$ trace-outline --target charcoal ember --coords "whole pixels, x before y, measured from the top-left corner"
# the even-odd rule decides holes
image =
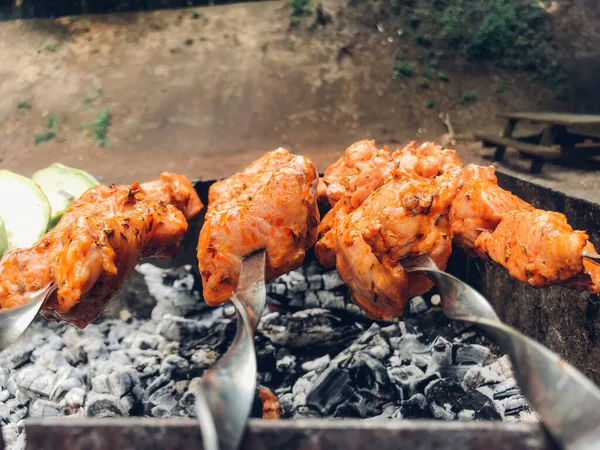
[[[86,390],[82,388],[74,388],[69,391],[59,403],[59,405],[62,411],[63,415],[74,415],[83,408],[87,394]]]
[[[401,410],[401,414],[403,418],[410,419],[429,419],[433,417],[429,408],[428,402],[426,396],[420,393],[416,393],[408,399],[402,403]]]
[[[363,418],[375,416],[382,413],[385,401],[368,392],[363,392],[355,391],[352,395],[341,404],[337,406],[333,414],[334,417],[339,418],[349,417],[352,418]]]
[[[163,316],[168,315],[185,317],[192,313],[200,311],[207,308],[207,305],[201,301],[198,289],[194,289],[196,281],[192,272],[185,267],[173,269],[162,269],[150,264],[139,264],[135,269],[144,276],[150,295],[156,300],[156,306],[152,309],[151,316],[154,320],[160,320]]]
[[[194,392],[190,388],[186,393],[185,392],[179,401],[179,406],[185,417],[195,418],[196,416],[195,405],[196,407],[196,396]]]
[[[276,363],[276,371],[286,373],[294,372],[296,368],[297,362],[295,356],[291,354],[287,354],[280,357],[279,354]]]
[[[122,408],[118,398],[116,396],[109,394],[90,392],[87,397],[85,404],[85,412],[88,417],[104,418],[113,417],[119,417],[124,416],[126,412]]]
[[[8,400],[5,404],[9,409],[10,416],[10,420],[12,423],[16,423],[23,419],[27,417],[28,413],[28,406],[20,402],[15,398],[13,398]]]
[[[314,274],[307,275],[308,288],[311,290],[320,290],[323,286],[323,279],[322,275],[318,273],[314,273]]]
[[[322,371],[327,367],[331,360],[329,353],[323,356],[312,360],[306,361],[302,363],[301,367],[304,371],[309,372],[313,371],[318,372]]]
[[[388,357],[391,351],[389,343],[383,335],[378,334],[373,337],[369,343],[369,346],[367,350],[368,353],[373,356],[380,360],[382,360]]]
[[[350,382],[350,374],[349,370],[336,368],[330,371],[311,389],[306,398],[306,404],[315,408],[325,415],[330,413],[340,404],[348,399],[354,392]]]
[[[181,399],[186,392],[190,382],[180,382],[170,381],[164,386],[159,388],[148,397],[146,407],[146,413],[148,413],[155,417],[170,417],[180,415],[181,409],[179,403]]]
[[[16,444],[19,437],[22,433],[22,429],[15,423],[10,423],[2,426],[1,429],[2,435],[2,439],[7,449],[14,449]]]
[[[5,389],[5,390],[0,391],[0,402],[4,402],[9,399],[11,395],[9,391]]]
[[[278,396],[281,408],[282,414],[282,418],[289,418],[294,410],[293,406],[293,402],[294,394],[290,393],[286,393]]]
[[[236,326],[235,322],[228,320],[222,320],[210,321],[210,324],[200,322],[196,320],[186,319],[179,317],[166,316],[161,320],[158,330],[161,335],[167,339],[177,341],[180,345],[181,352],[187,357],[200,348],[210,348],[219,351],[226,349],[232,341],[235,334]]]
[[[36,357],[35,362],[36,366],[47,368],[55,373],[60,367],[70,366],[67,359],[61,351],[52,349],[47,349]]]
[[[359,352],[344,366],[348,368],[349,373],[354,385],[359,392],[365,392],[373,395],[373,397],[380,399],[393,400],[396,396],[396,392],[384,365],[376,358],[364,352]]]
[[[494,399],[501,399],[519,394],[520,394],[520,390],[514,378],[508,378],[508,379],[500,383],[494,385],[490,388]]]
[[[111,373],[107,379],[108,388],[110,393],[118,397],[122,397],[133,392],[135,387],[140,387],[140,379],[136,370],[132,368],[124,368],[124,369]]]
[[[453,363],[460,365],[482,365],[486,362],[490,355],[490,349],[481,345],[473,344],[455,344],[453,350]]]
[[[11,379],[11,373],[9,369],[5,367],[0,367],[0,389],[6,389],[8,385],[9,379]]]
[[[212,366],[219,359],[220,355],[219,353],[211,349],[201,348],[194,352],[191,356],[190,360],[194,365],[197,369],[206,369]]]
[[[290,292],[305,292],[308,288],[308,281],[304,275],[298,271],[293,271],[280,277],[280,281],[286,284],[286,289]]]
[[[31,365],[19,371],[16,378],[16,382],[19,389],[34,397],[42,397],[49,398],[52,393],[55,375],[52,371],[43,367]]]
[[[500,400],[495,400],[494,403],[498,410],[504,415],[512,415],[516,414],[521,411],[529,408],[528,402],[525,397],[521,395],[511,397]]]
[[[297,312],[291,315],[282,315],[278,313],[272,313],[262,317],[258,327],[259,332],[275,344],[295,348],[311,346],[318,346],[341,345],[355,338],[362,330],[359,324],[353,322],[347,323],[340,317],[325,309],[312,309]]]
[[[483,385],[494,384],[500,383],[513,376],[512,367],[509,358],[505,355],[487,366],[470,368],[464,376],[462,383],[463,387],[467,390],[471,390]]]
[[[413,315],[419,314],[424,312],[428,310],[428,306],[425,300],[422,296],[415,296],[409,300],[409,313]]]
[[[297,408],[294,412],[292,418],[295,419],[315,419],[322,418],[323,414],[317,409],[309,405],[303,406]]]
[[[157,390],[160,388],[164,387],[166,385],[171,381],[169,377],[163,374],[161,374],[150,383],[146,388],[144,396],[147,397],[151,395]]]
[[[476,391],[465,392],[463,388],[457,383],[448,379],[435,380],[427,386],[425,390],[425,395],[428,401],[432,415],[438,419],[451,420],[455,420],[460,412],[466,410],[470,410],[474,411],[473,418],[479,420],[500,420],[501,416],[493,402],[484,395]]]
[[[162,362],[160,369],[160,373],[170,378],[175,378],[179,379],[188,377],[190,372],[190,365],[188,361],[181,356],[173,355],[168,355]]]
[[[388,368],[388,374],[391,380],[397,387],[399,391],[399,397],[402,399],[408,397],[409,393],[416,391],[421,393],[423,389],[418,389],[419,386],[424,383],[430,383],[431,379],[425,377],[425,373],[421,369],[414,365],[407,365],[409,366],[393,367]]]
[[[0,403],[0,424],[6,424],[10,422],[10,409],[6,404]]]
[[[140,350],[138,351],[151,350],[160,350],[164,349],[166,342],[165,338],[159,335],[142,332],[138,332],[128,336],[123,339],[123,346],[127,347],[131,351]]]
[[[29,343],[26,341],[27,335],[22,335],[16,346],[15,344],[0,353],[0,367],[7,369],[15,369],[20,367],[30,361],[31,356],[36,347],[33,343]]]
[[[325,272],[322,276],[323,286],[324,290],[332,290],[345,285],[339,276],[338,272],[334,270],[334,271]]]
[[[57,417],[57,416],[61,415],[61,408],[57,403],[42,399],[35,399],[32,403],[29,409],[29,413],[30,417],[35,418]]]

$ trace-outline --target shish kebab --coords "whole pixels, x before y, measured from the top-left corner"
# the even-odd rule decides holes
[[[492,260],[508,269],[512,276],[535,286],[558,284],[600,293],[600,267],[596,250],[584,231],[573,231],[562,214],[539,210],[498,186],[494,168],[471,165],[464,167],[457,153],[432,143],[412,143],[390,154],[387,148],[377,148],[373,141],[360,141],[350,146],[335,164],[329,167],[320,181],[313,163],[280,148],[265,155],[243,171],[210,187],[208,208],[197,251],[205,301],[212,306],[227,301],[237,285],[241,257],[260,248],[268,250],[266,282],[302,265],[306,250],[316,243],[315,252],[322,265],[336,267],[353,295],[353,300],[373,318],[386,319],[402,315],[407,299],[431,289],[431,283],[421,275],[404,273],[398,260],[412,254],[427,252],[439,268],[444,270],[454,242],[471,255]],[[176,250],[190,219],[203,207],[189,180],[177,174],[163,174],[157,182],[114,187],[98,186],[89,190],[67,210],[57,226],[30,248],[11,250],[0,262],[0,307],[6,308],[27,302],[27,293],[56,282],[57,290],[44,305],[42,315],[57,320],[63,320],[82,327],[98,316],[120,288],[141,256],[172,254]],[[332,209],[320,220],[317,202],[327,203]]]

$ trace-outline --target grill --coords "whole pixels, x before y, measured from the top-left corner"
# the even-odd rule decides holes
[[[261,420],[261,403],[258,397],[242,448],[329,449],[337,448],[554,449],[515,383],[509,362],[486,337],[473,328],[447,320],[438,309],[436,292],[412,299],[402,320],[373,324],[350,302],[348,292],[334,272],[322,269],[309,254],[303,267],[271,283],[267,289],[271,311],[261,319],[257,336],[259,386],[277,394],[284,421]],[[11,449],[32,448],[202,448],[194,413],[193,384],[228,346],[236,330],[230,307],[207,308],[201,300],[195,257],[196,239],[203,220],[192,221],[181,251],[173,261],[149,261],[139,265],[120,296],[112,304],[106,318],[81,331],[59,324],[38,323],[19,342],[0,356],[0,413],[5,443]],[[500,267],[469,259],[456,249],[447,269],[484,292],[504,320],[550,347],[598,383],[593,361],[599,359],[595,320],[600,308],[599,297],[560,288],[537,290],[511,279]],[[600,223],[600,206],[499,173],[500,184],[536,206],[564,212],[575,228],[590,229],[591,224]],[[199,182],[197,188],[204,202],[211,182]],[[590,230],[591,241],[599,242],[598,230]]]

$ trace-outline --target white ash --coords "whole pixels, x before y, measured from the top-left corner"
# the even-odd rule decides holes
[[[270,309],[261,320],[256,337],[259,383],[279,395],[283,418],[328,417],[345,418],[356,417],[374,420],[431,418],[450,420],[492,419],[529,422],[537,420],[515,383],[508,358],[502,355],[476,330],[448,321],[427,295],[410,300],[404,319],[381,323],[370,321],[351,301],[348,291],[335,272],[311,263],[268,284]],[[0,354],[0,418],[4,440],[9,449],[24,449],[23,420],[32,417],[76,416],[97,418],[131,416],[172,417],[194,417],[194,392],[202,374],[226,351],[235,333],[235,320],[227,306],[210,308],[204,304],[197,289],[199,283],[189,266],[165,270],[149,264],[141,264],[135,270],[145,278],[145,289],[153,298],[140,303],[155,305],[144,319],[134,310],[121,309],[118,315],[124,319],[102,319],[81,330],[65,325],[38,320],[16,344]],[[253,409],[255,416],[260,416],[260,404]]]

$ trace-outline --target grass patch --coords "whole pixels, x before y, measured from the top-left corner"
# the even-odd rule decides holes
[[[433,100],[427,100],[425,105],[427,109],[433,109],[435,106],[435,101]]]
[[[100,146],[109,146],[110,144],[107,138],[107,134],[108,128],[111,122],[111,116],[110,112],[107,107],[103,107],[98,113],[95,117],[91,127],[91,133],[92,137],[96,143]]]
[[[445,82],[449,82],[450,80],[448,73],[443,71],[441,71],[438,73],[438,77],[440,81]]]
[[[57,52],[60,47],[60,45],[61,44],[57,43],[48,42],[41,45],[37,48],[37,52],[40,53],[52,53]]]
[[[290,4],[292,10],[290,20],[290,25],[293,27],[297,26],[301,24],[303,19],[304,18],[312,14],[312,5],[311,0],[291,0]]]
[[[378,4],[383,14],[398,14],[400,21],[398,29],[406,30],[411,34],[414,47],[417,53],[416,57],[421,63],[437,66],[437,62],[453,62],[459,57],[476,64],[492,64],[501,69],[532,72],[546,86],[556,88],[566,84],[565,70],[555,62],[553,55],[554,32],[550,15],[540,5],[538,0],[424,0],[416,1],[394,0],[369,0]]]
[[[411,78],[414,72],[414,67],[412,63],[405,61],[397,61],[394,67],[393,75],[395,79],[404,78]]]
[[[18,100],[17,103],[17,108],[20,109],[26,110],[30,110],[32,107],[31,103],[27,100]]]
[[[51,141],[56,135],[56,131],[58,130],[58,118],[53,113],[47,117],[46,122],[46,130],[39,132],[34,135],[34,140],[36,146],[42,143]]]
[[[464,105],[470,105],[476,103],[478,100],[478,93],[475,91],[466,91],[462,93],[460,97],[459,102]]]

